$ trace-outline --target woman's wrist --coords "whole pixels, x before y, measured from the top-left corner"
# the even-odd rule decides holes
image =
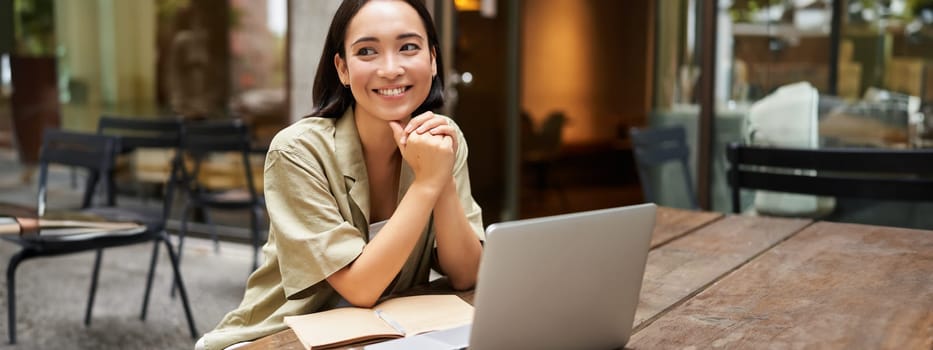
[[[452,195],[456,197],[457,197],[457,188],[456,183],[453,176],[451,176],[446,183],[443,189],[442,196],[445,195]]]
[[[411,184],[408,190],[408,193],[411,193],[417,196],[423,197],[423,199],[429,199],[433,202],[440,196],[446,186],[447,185],[439,185],[430,181],[421,181],[417,179]]]

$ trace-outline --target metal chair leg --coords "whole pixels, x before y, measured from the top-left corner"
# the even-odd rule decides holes
[[[84,321],[85,326],[90,325],[93,306],[95,299],[100,266],[102,258],[102,250],[98,249],[95,253],[95,259],[92,272],[91,282],[85,316]]]
[[[213,222],[208,208],[202,207],[200,209],[205,223],[209,228],[215,254],[219,253],[220,249],[219,241],[217,232],[216,227]]]
[[[260,241],[259,216],[259,208],[254,206],[250,211],[251,219],[250,223],[251,227],[251,241],[253,249],[253,254],[252,270],[250,271],[255,271],[258,267],[258,257]]]
[[[146,318],[151,289],[158,258],[160,243],[159,241],[154,241],[149,270],[145,289],[140,319],[144,321]]]
[[[187,232],[188,220],[192,213],[193,208],[190,203],[186,203],[182,215],[180,229],[178,235],[178,250],[177,257],[179,266],[181,263],[184,241]],[[170,292],[171,298],[174,298],[175,294],[176,286],[174,279],[172,285]],[[166,241],[169,245],[170,243],[166,237]]]
[[[8,322],[8,336],[10,344],[16,344],[16,313],[15,290],[15,270],[22,261],[28,257],[23,250],[11,257],[7,270]]]
[[[188,230],[188,221],[192,214],[193,208],[190,203],[186,203],[182,213],[180,228],[178,235],[178,249],[177,256],[180,264],[182,259],[183,251],[184,240]]]
[[[182,277],[178,259],[168,238],[167,234],[163,233],[162,239],[165,243],[174,273],[174,280],[180,294],[191,334],[193,339],[197,339],[198,335],[190,308],[188,297],[182,279]]]

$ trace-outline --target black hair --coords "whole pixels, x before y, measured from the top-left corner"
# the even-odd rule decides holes
[[[314,81],[312,99],[314,106],[314,110],[308,117],[339,118],[347,108],[352,107],[355,103],[352,92],[341,83],[337,70],[333,61],[336,53],[342,58],[346,58],[345,46],[346,34],[350,21],[369,0],[344,0],[336,12],[330,25]],[[419,107],[414,111],[413,116],[442,107],[444,100],[443,61],[441,55],[437,33],[430,14],[421,0],[401,0],[414,8],[421,19],[427,33],[429,49],[433,50],[437,73],[433,78],[429,94]]]

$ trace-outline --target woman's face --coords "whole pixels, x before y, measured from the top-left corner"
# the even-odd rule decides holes
[[[335,54],[335,64],[342,82],[349,85],[356,101],[356,118],[372,117],[387,121],[407,119],[422,104],[429,94],[433,76],[437,73],[433,50],[429,45],[426,30],[417,12],[405,2],[374,0],[365,4],[349,23],[344,44],[346,55],[345,60]]]

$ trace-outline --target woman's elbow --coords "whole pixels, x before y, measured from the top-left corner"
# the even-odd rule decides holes
[[[455,278],[449,275],[449,279],[452,289],[459,291],[463,291],[468,290],[474,288],[476,283],[476,279],[474,275],[473,278],[468,278],[464,277],[460,278]]]
[[[357,307],[372,307],[377,301],[380,296],[380,292],[375,292],[366,287],[357,280],[355,280],[349,275],[345,269],[333,274],[328,280],[333,289],[345,300],[350,304]]]
[[[365,293],[361,291],[356,293],[349,293],[345,295],[341,295],[347,302],[356,307],[367,308],[372,308],[376,303],[378,301],[379,295],[370,295],[370,293]]]

